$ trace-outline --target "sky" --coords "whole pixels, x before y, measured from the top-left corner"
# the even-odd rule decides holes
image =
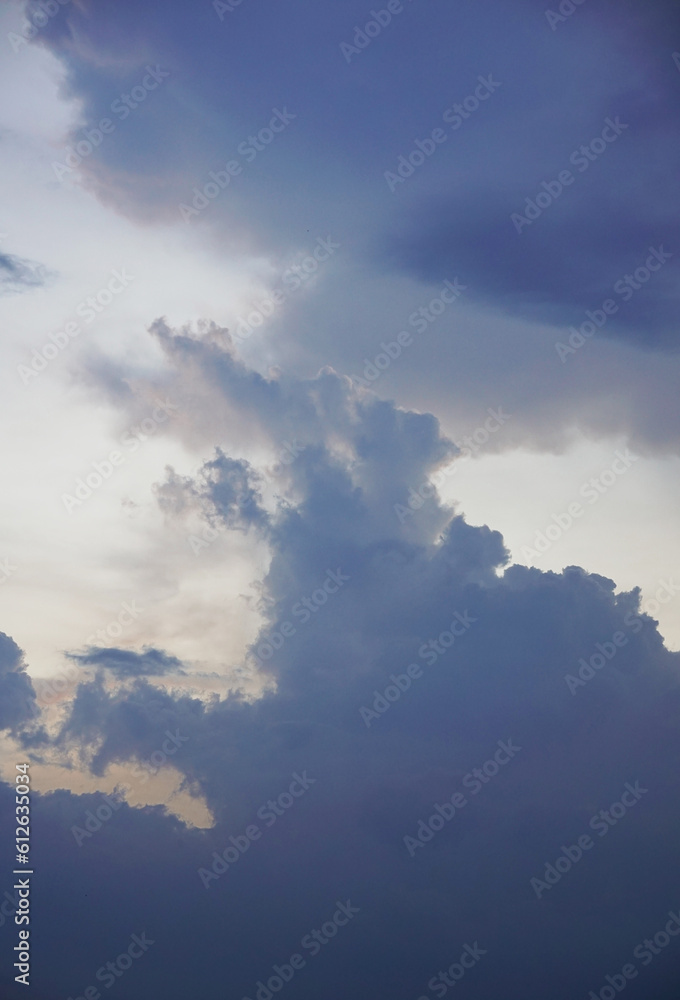
[[[320,3],[309,0],[146,0],[9,0],[0,9],[0,279],[3,487],[0,498],[0,984],[2,997],[69,998],[272,1000],[272,996],[426,1000],[451,994],[514,1000],[675,997],[680,954],[680,897],[673,886],[680,693],[680,413],[678,401],[680,13],[666,0],[456,0]],[[12,786],[29,771],[31,920],[17,924],[18,809]]]

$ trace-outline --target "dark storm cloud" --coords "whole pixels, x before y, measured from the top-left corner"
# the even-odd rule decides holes
[[[545,210],[547,215],[525,225],[519,235],[511,221],[513,213],[523,218],[527,199],[548,198],[540,177],[501,196],[484,191],[470,192],[457,201],[421,207],[384,246],[390,258],[425,281],[438,281],[463,268],[477,295],[498,308],[532,321],[579,328],[595,312],[597,333],[605,337],[621,337],[651,349],[677,349],[679,228],[673,205],[659,193],[658,215],[664,218],[630,219],[624,209],[629,194],[611,191],[608,177],[598,190],[572,191],[564,188],[564,203],[556,202]],[[610,317],[602,311],[604,301],[613,301],[615,310]],[[558,192],[557,168],[552,176],[542,176]]]
[[[639,592],[617,593],[613,581],[572,567],[559,574],[508,565],[501,535],[440,507],[436,494],[400,522],[394,505],[408,503],[408,488],[457,455],[430,414],[407,413],[354,388],[333,372],[283,385],[255,378],[228,354],[166,331],[179,389],[203,398],[220,440],[220,398],[247,417],[257,409],[261,433],[280,441],[280,406],[289,401],[286,430],[307,446],[289,468],[282,496],[267,518],[252,526],[268,544],[272,558],[262,586],[263,626],[248,656],[277,686],[253,702],[235,694],[220,702],[177,696],[138,677],[127,690],[110,691],[101,678],[80,687],[51,752],[79,753],[94,773],[156,752],[169,731],[184,742],[170,762],[205,799],[217,822],[211,831],[190,830],[159,808],[107,807],[104,798],[59,792],[35,798],[43,908],[50,935],[39,943],[49,972],[36,977],[76,997],[134,933],[145,931],[157,943],[125,978],[125,996],[138,1000],[160,990],[170,1000],[186,995],[250,997],[297,951],[306,959],[291,984],[297,997],[434,997],[429,981],[458,960],[466,944],[485,952],[465,974],[465,986],[481,999],[566,1000],[597,990],[630,959],[634,946],[663,927],[680,902],[667,875],[674,865],[680,654],[666,651],[653,619],[639,611]],[[629,996],[672,1000],[674,943],[628,986]],[[531,883],[588,832],[594,844],[539,897]],[[331,919],[339,901],[360,911],[314,954],[302,944],[309,932]],[[220,508],[200,472],[181,483],[192,513],[217,519]],[[249,476],[253,473],[223,451],[215,468]],[[465,798],[452,818],[429,823],[457,792]],[[598,814],[625,796],[626,807],[616,806],[608,824]],[[91,833],[77,844],[89,810]],[[92,908],[92,880],[98,885],[96,917]]]
[[[171,728],[182,734],[179,745],[196,733],[196,726],[205,712],[201,702],[181,698],[176,700],[161,688],[149,685],[144,679],[137,679],[129,689],[110,692],[100,674],[92,683],[79,685],[70,714],[54,741],[55,747],[77,748],[95,775],[102,775],[111,763],[128,760],[135,756],[147,759],[159,749]]]
[[[202,217],[217,222],[234,249],[257,248],[275,258],[313,231],[329,231],[364,257],[370,270],[405,269],[428,284],[462,269],[469,276],[474,298],[530,320],[576,325],[612,294],[612,285],[645,264],[651,246],[663,246],[674,259],[621,307],[601,333],[658,349],[674,349],[680,206],[674,184],[678,165],[677,110],[680,91],[679,18],[667,4],[583,4],[552,31],[542,3],[468,5],[405,4],[366,49],[347,63],[340,48],[371,15],[359,0],[339,10],[321,9],[313,4],[244,3],[221,16],[207,4],[199,10],[186,3],[135,5],[106,3],[65,7],[38,37],[65,59],[72,92],[85,101],[88,121],[96,125],[124,84],[130,89],[150,58],[168,68],[162,92],[143,99],[81,165],[104,198],[135,214],[171,216],[227,157],[260,128],[274,104],[288,104],[297,121],[270,148],[262,149]],[[391,195],[383,176],[442,124],[447,141],[414,170],[406,163],[400,185]],[[481,74],[498,82],[486,105],[445,122],[442,114],[473,91]],[[538,194],[548,205],[518,234],[510,216],[523,214]],[[627,126],[603,152],[599,146],[607,118]],[[569,169],[573,180],[552,198],[542,184],[559,189],[558,174]],[[290,61],[288,42],[302,31],[308,40]],[[570,162],[570,155],[595,140],[597,149]],[[419,72],[425,56],[429,73]]]

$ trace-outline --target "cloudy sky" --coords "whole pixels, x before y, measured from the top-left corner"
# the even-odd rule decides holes
[[[429,1000],[452,992],[480,1000],[675,998],[680,957],[680,895],[674,883],[680,696],[680,411],[678,403],[680,13],[666,0],[396,0],[325,5],[311,0],[117,0],[8,0],[0,10],[0,120],[3,487],[0,497],[0,991],[3,997],[224,1000],[361,996]],[[30,764],[30,984],[17,980],[15,780],[19,764]]]

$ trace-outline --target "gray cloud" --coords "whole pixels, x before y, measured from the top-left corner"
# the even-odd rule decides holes
[[[104,668],[121,677],[162,676],[169,673],[178,674],[184,673],[181,661],[161,650],[151,648],[147,648],[141,653],[113,648],[96,647],[83,654],[69,653],[67,657],[82,666],[92,666]]]
[[[56,741],[43,740],[52,752],[77,753],[96,775],[114,763],[152,755],[168,730],[187,739],[172,761],[190,788],[200,789],[217,821],[210,831],[191,830],[157,808],[121,808],[80,848],[69,830],[102,800],[59,793],[36,798],[37,819],[46,845],[41,868],[67,879],[77,899],[98,872],[98,917],[84,898],[71,915],[68,941],[91,942],[79,957],[57,928],[48,946],[52,982],[71,995],[92,979],[94,938],[124,940],[143,925],[158,942],[145,972],[125,982],[130,1000],[140,1000],[153,988],[174,999],[190,989],[247,996],[296,950],[305,933],[332,914],[337,898],[361,907],[356,924],[308,963],[296,982],[299,997],[339,997],[369,989],[375,997],[426,995],[428,979],[455,961],[466,941],[489,951],[470,976],[476,995],[566,999],[596,987],[625,963],[637,942],[662,925],[666,912],[679,905],[666,874],[674,862],[680,654],[666,651],[654,620],[639,610],[639,592],[617,593],[614,582],[572,566],[559,574],[508,565],[501,535],[440,506],[436,493],[402,524],[393,512],[409,487],[457,454],[431,415],[404,412],[327,370],[314,379],[271,383],[205,344],[168,339],[179,390],[205,396],[201,379],[248,423],[257,414],[259,434],[279,442],[284,408],[290,432],[307,447],[291,465],[278,503],[250,526],[269,546],[271,560],[261,587],[263,626],[250,651],[251,664],[270,645],[261,669],[276,687],[253,702],[235,693],[220,702],[175,695],[139,676],[114,692],[99,678],[80,687]],[[207,471],[227,478],[229,503],[211,491],[206,474],[167,480],[158,500],[176,505],[179,493],[208,521],[226,507],[230,529],[243,526],[233,513],[254,472],[224,450]],[[539,900],[529,882],[588,830],[596,845]],[[466,807],[411,856],[403,841],[459,790],[468,790]],[[589,824],[592,817],[621,798],[627,781],[646,787],[639,804],[601,838]],[[498,740],[522,750],[473,795],[471,775],[498,750]],[[664,1000],[673,996],[670,968],[661,960],[640,972],[640,990]],[[214,860],[254,823],[262,833],[225,869]],[[43,886],[47,917],[61,906],[54,875]],[[295,773],[314,782],[300,799],[285,796]],[[206,889],[198,871],[214,866],[223,873]],[[565,677],[591,674],[573,694]],[[323,590],[330,571],[343,585]]]

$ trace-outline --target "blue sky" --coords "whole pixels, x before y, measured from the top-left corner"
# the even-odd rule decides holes
[[[9,2],[0,13],[1,123],[0,303],[6,331],[2,372],[5,488],[0,499],[0,821],[3,864],[0,982],[4,997],[24,996],[12,970],[15,764],[31,763],[33,891],[30,988],[39,1000],[86,996],[244,998],[369,996],[422,1000],[462,991],[479,998],[672,997],[678,963],[673,882],[680,607],[678,348],[678,97],[680,93],[680,19],[670,2],[399,0],[377,5],[248,0],[239,3]]]

